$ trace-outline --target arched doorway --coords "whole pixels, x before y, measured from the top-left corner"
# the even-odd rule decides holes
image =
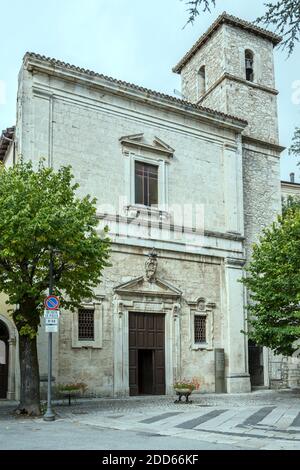
[[[7,399],[8,384],[9,350],[9,332],[5,324],[0,320],[0,399]]]

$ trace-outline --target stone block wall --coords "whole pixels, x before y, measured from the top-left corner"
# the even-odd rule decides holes
[[[263,229],[268,226],[274,221],[281,210],[280,177],[280,161],[278,156],[273,154],[262,148],[245,145],[243,152],[243,177],[244,199],[244,214],[246,243],[247,259],[251,254],[251,246],[258,241]]]
[[[214,350],[193,350],[191,332],[191,310],[188,303],[202,297],[217,305],[214,313],[213,336],[213,348],[226,348],[227,327],[225,310],[226,306],[222,298],[222,269],[219,261],[215,258],[204,260],[197,256],[184,257],[161,251],[158,254],[158,267],[157,276],[183,292],[180,313],[180,347],[181,351],[180,378],[192,379],[193,377],[198,378],[202,392],[215,392]],[[106,269],[102,282],[96,292],[104,296],[103,305],[103,329],[102,333],[103,347],[99,349],[72,348],[72,313],[63,311],[60,323],[58,360],[59,366],[57,382],[85,382],[88,386],[88,396],[113,396],[113,349],[114,335],[113,331],[114,303],[114,293],[113,288],[124,282],[143,275],[147,250],[140,248],[128,253],[113,251],[111,261],[113,266]]]
[[[198,92],[198,74],[200,69],[204,64],[205,68],[206,80],[206,90],[208,90],[222,75],[225,71],[225,59],[223,47],[224,41],[225,27],[222,26],[213,34],[209,41],[206,42],[195,54],[183,68],[181,72],[182,84],[182,92],[183,96],[193,103],[198,102],[200,98]]]

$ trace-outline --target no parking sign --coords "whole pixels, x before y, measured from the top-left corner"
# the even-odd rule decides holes
[[[51,310],[49,311],[58,310],[59,308],[60,302],[59,297],[52,295],[50,295],[45,298],[44,305],[46,310]]]
[[[44,314],[46,325],[46,332],[50,333],[54,332],[58,332],[58,326],[59,314],[60,314],[59,310],[60,302],[59,297],[52,295],[50,295],[45,298],[44,302],[45,310]]]

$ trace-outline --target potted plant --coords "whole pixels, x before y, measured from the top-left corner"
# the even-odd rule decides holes
[[[184,380],[176,381],[174,384],[174,391],[175,391],[178,398],[175,402],[176,403],[182,403],[182,398],[184,395],[185,399],[185,403],[191,403],[191,401],[189,401],[189,397],[194,390],[198,390],[200,386],[199,381],[195,378],[191,379],[193,380],[188,380],[182,379]]]
[[[65,396],[67,396],[69,400],[69,405],[71,405],[71,396],[75,397],[81,395],[86,391],[87,387],[86,383],[80,382],[78,383],[74,383],[58,384],[56,388],[58,394]]]

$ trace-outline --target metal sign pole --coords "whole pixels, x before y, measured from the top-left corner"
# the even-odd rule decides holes
[[[47,410],[44,416],[44,421],[55,421],[55,415],[52,409],[52,398],[51,394],[52,380],[52,332],[48,332],[48,380],[47,403]],[[53,291],[53,251],[51,247],[50,252],[49,277],[49,295],[52,295]]]

